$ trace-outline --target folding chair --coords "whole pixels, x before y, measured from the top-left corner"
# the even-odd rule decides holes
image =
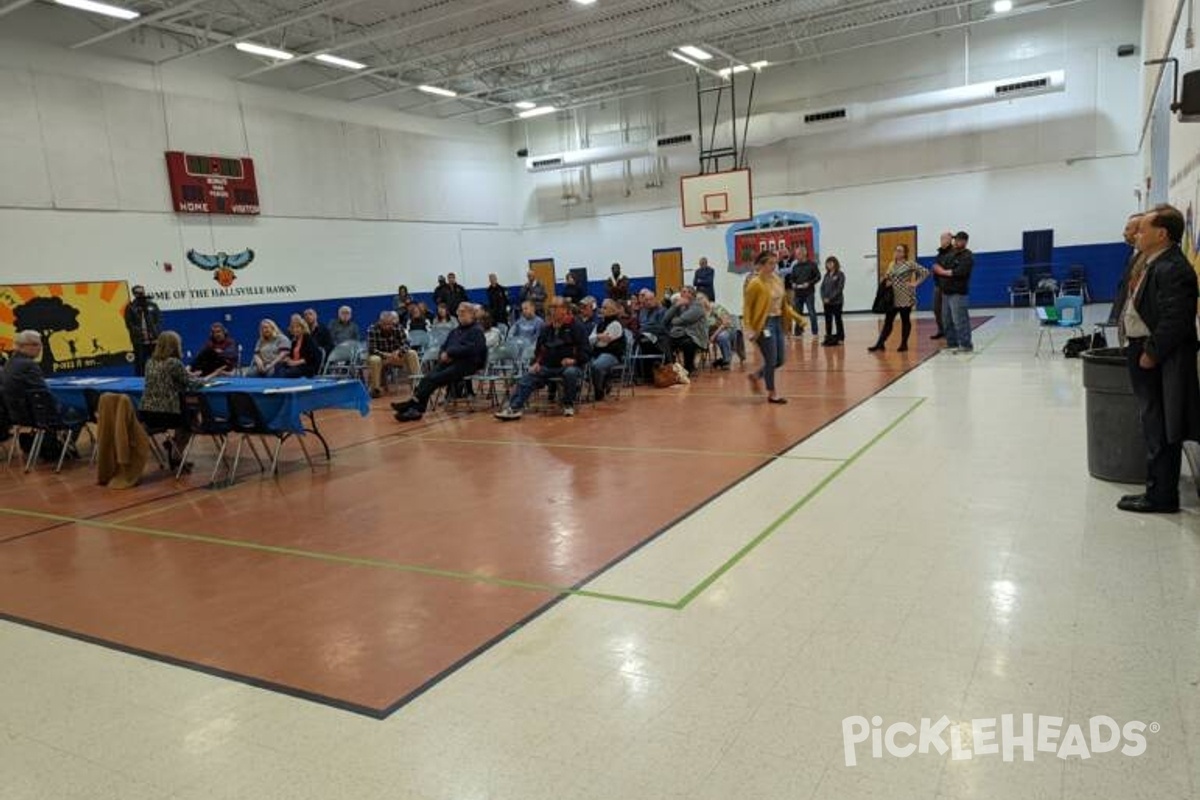
[[[225,453],[231,428],[229,420],[215,415],[204,394],[188,392],[181,396],[181,409],[191,435],[181,455],[180,464],[176,472],[177,480],[181,477],[197,437],[206,436],[210,438],[217,450],[216,463],[208,484],[215,486],[220,469],[224,466],[229,476],[234,474],[225,460]]]
[[[235,480],[243,443],[249,443],[251,451],[262,470],[263,463],[250,437],[256,436],[265,439],[274,436],[276,443],[271,461],[269,474],[273,475],[277,474],[278,459],[283,442],[294,434],[290,431],[281,431],[270,428],[250,393],[235,392],[227,395],[230,432],[241,435],[235,453],[230,478],[230,484]],[[313,463],[302,436],[297,434],[296,439],[299,443],[309,467],[313,469]]]

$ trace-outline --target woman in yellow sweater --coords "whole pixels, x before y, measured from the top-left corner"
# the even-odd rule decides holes
[[[775,370],[784,364],[784,350],[782,317],[786,315],[803,331],[808,323],[805,318],[794,311],[790,303],[786,302],[786,294],[783,279],[776,273],[777,261],[776,254],[764,250],[755,260],[756,272],[745,285],[743,307],[743,327],[745,338],[757,344],[762,353],[764,362],[762,368],[748,376],[754,389],[760,392],[765,382],[769,403],[783,404],[788,401],[777,393],[774,376]]]

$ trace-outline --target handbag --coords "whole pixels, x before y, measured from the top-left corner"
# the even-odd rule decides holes
[[[1085,351],[1107,347],[1107,340],[1102,330],[1098,328],[1094,333],[1083,335],[1069,339],[1062,348],[1064,357],[1069,358],[1079,358]]]
[[[894,309],[895,302],[894,291],[890,281],[884,280],[879,283],[874,301],[872,307],[872,313],[885,314]]]
[[[653,369],[653,383],[656,388],[668,388],[678,383],[678,375],[675,370],[673,364],[658,364]]]

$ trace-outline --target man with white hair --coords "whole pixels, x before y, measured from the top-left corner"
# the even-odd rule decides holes
[[[330,338],[334,346],[347,341],[360,341],[360,333],[358,325],[351,319],[352,313],[349,306],[341,306],[338,310],[337,318],[330,323],[328,327]]]
[[[483,331],[477,322],[479,307],[469,302],[460,303],[456,311],[458,326],[449,333],[437,356],[436,363],[422,378],[415,389],[412,398],[405,402],[392,404],[398,422],[412,422],[420,420],[427,409],[430,398],[439,387],[453,386],[467,380],[486,365],[488,351]]]
[[[32,392],[48,390],[39,362],[43,345],[40,333],[30,330],[24,330],[17,333],[14,339],[15,350],[12,357],[4,368],[3,377],[3,399],[12,422],[18,424],[29,424],[27,396]]]

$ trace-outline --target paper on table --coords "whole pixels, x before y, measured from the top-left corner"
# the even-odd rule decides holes
[[[296,386],[268,388],[263,390],[263,394],[288,393],[294,393],[307,391],[311,391],[314,387],[311,385],[298,385]]]
[[[93,385],[98,385],[120,381],[120,378],[112,377],[107,378],[78,378],[66,379],[70,385],[82,386]]]

